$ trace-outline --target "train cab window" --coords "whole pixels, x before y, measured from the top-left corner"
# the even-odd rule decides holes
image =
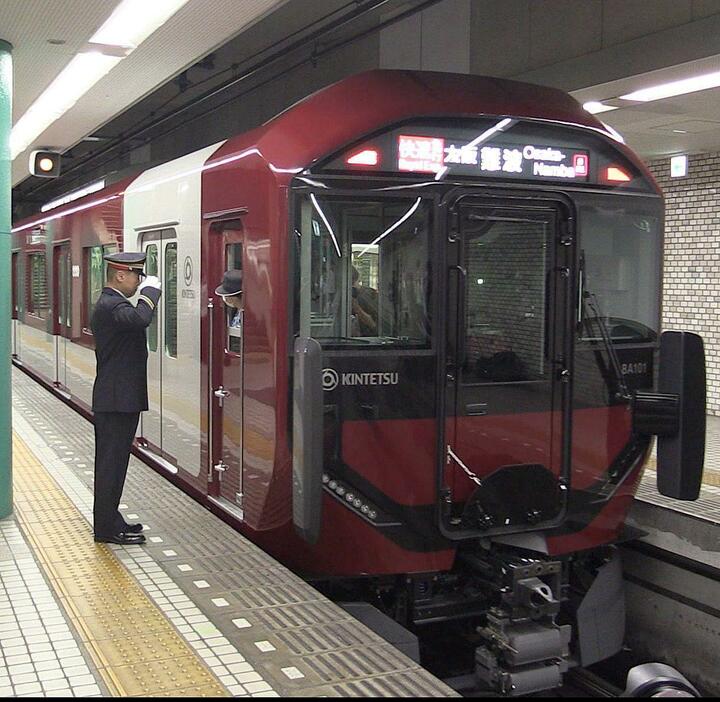
[[[470,384],[538,380],[543,379],[547,370],[545,360],[545,296],[548,267],[548,223],[544,220],[505,215],[497,218],[490,214],[477,214],[471,207],[463,211],[464,259],[467,272],[465,286],[465,347],[463,357],[463,381]]]
[[[659,317],[661,236],[659,218],[634,207],[604,209],[586,206],[580,209],[580,225],[581,264],[579,326],[580,335],[583,340],[598,341],[605,335],[615,344],[651,342],[657,340]]]
[[[157,244],[149,244],[146,249],[146,257],[145,270],[148,276],[154,276],[159,277],[158,248]],[[148,348],[150,352],[157,352],[158,346],[158,315],[154,314],[147,333],[148,343]]]
[[[177,243],[173,242],[165,244],[164,257],[164,288],[165,300],[164,305],[165,337],[165,353],[172,358],[177,358],[177,313],[178,309],[177,300]]]
[[[300,280],[310,282],[300,286],[300,331],[324,342],[324,346],[368,344],[428,348],[430,341],[429,297],[431,268],[429,256],[430,203],[421,199],[344,199],[312,195],[302,200],[298,230],[301,238]]]
[[[238,354],[242,353],[243,315],[241,309],[233,306],[233,300],[226,300],[227,339],[225,348],[231,353]],[[225,271],[238,270],[242,271],[242,243],[231,243],[226,245],[225,250]]]
[[[29,270],[29,286],[27,304],[28,313],[45,320],[48,314],[49,306],[49,297],[47,281],[46,256],[42,253],[30,254],[28,258]]]

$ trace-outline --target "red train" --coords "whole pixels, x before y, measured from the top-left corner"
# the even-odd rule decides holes
[[[337,592],[363,594],[411,629],[448,621],[472,635],[475,677],[509,695],[557,686],[568,665],[593,663],[618,651],[623,637],[622,579],[615,550],[655,433],[659,435],[659,480],[665,493],[687,500],[698,496],[704,434],[704,361],[698,336],[659,333],[663,234],[662,194],[646,169],[618,137],[561,91],[499,79],[437,73],[375,71],[356,75],[309,96],[261,127],[123,180],[96,184],[89,195],[73,194],[13,228],[14,353],[15,361],[83,411],[88,409],[95,368],[89,318],[104,281],[103,254],[115,249],[147,251],[147,271],[163,279],[164,296],[148,335],[151,410],[143,415],[136,450],[152,465],[285,564]],[[236,326],[214,290],[229,269],[242,269],[244,296],[241,327]]]

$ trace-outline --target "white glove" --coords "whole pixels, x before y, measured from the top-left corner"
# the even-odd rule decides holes
[[[158,277],[154,276],[149,276],[139,285],[139,292],[141,292],[146,288],[154,288],[161,291],[161,283]]]

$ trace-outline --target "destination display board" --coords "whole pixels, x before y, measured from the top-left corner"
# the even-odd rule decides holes
[[[621,151],[621,145],[611,138],[569,125],[539,123],[509,117],[472,119],[439,117],[425,121],[413,121],[390,127],[345,147],[341,152],[313,166],[309,171],[339,174],[401,176],[446,182],[453,179],[485,182],[514,180],[526,183],[563,183],[567,185],[612,187],[654,193],[655,187]]]
[[[587,181],[590,171],[590,153],[586,150],[565,148],[533,143],[520,144],[516,143],[488,142],[475,144],[471,141],[464,143],[437,136],[426,136],[415,134],[400,134],[397,138],[397,170],[402,172],[437,173],[448,170],[455,174],[470,175],[491,175],[529,179],[551,179]]]

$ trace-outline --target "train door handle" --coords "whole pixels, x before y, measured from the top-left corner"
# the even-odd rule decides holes
[[[223,474],[228,470],[228,465],[221,461],[214,465],[214,469],[218,474],[219,479],[222,479]]]
[[[214,395],[218,399],[220,407],[222,408],[224,399],[228,397],[231,393],[229,391],[225,390],[223,386],[221,386],[214,391]]]

